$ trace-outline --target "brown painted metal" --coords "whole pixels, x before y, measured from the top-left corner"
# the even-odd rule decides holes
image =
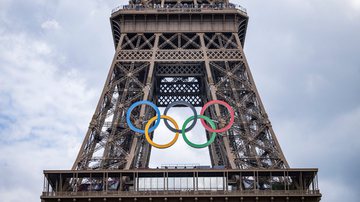
[[[216,0],[211,1],[183,0],[176,1],[164,0],[145,1],[138,2],[134,0],[128,5],[114,11],[110,19],[115,47],[115,53],[104,88],[82,145],[71,171],[54,172],[61,178],[64,172],[72,174],[71,178],[51,182],[51,172],[45,172],[45,178],[49,182],[42,197],[43,201],[70,201],[98,200],[113,201],[121,198],[125,201],[132,200],[188,200],[207,200],[221,201],[226,199],[232,201],[319,201],[321,196],[317,188],[310,192],[310,184],[315,180],[317,169],[308,181],[300,180],[301,188],[297,187],[291,191],[287,188],[281,192],[271,190],[263,191],[257,188],[259,179],[269,186],[272,182],[263,178],[247,175],[250,171],[258,174],[264,172],[273,175],[275,171],[285,173],[277,178],[282,183],[298,180],[298,176],[288,176],[289,166],[281,149],[258,92],[243,50],[248,20],[247,11],[226,1]],[[237,192],[227,192],[228,182],[223,182],[225,191],[217,195],[210,192],[172,193],[168,196],[160,195],[143,196],[139,189],[129,193],[119,188],[117,194],[84,192],[76,195],[60,195],[65,191],[66,193],[83,184],[83,180],[91,180],[92,176],[102,172],[103,179],[95,179],[96,182],[110,183],[108,175],[115,169],[118,174],[131,173],[134,179],[141,179],[137,175],[151,170],[136,170],[148,168],[151,148],[142,135],[129,130],[125,119],[127,110],[131,104],[139,100],[151,100],[159,106],[165,106],[171,102],[179,100],[187,101],[196,106],[202,106],[205,102],[216,99],[225,100],[235,109],[235,123],[229,131],[219,134],[213,144],[209,146],[212,167],[222,166],[228,169],[219,171],[225,175],[235,172],[241,173],[234,183],[240,183],[241,175],[246,175],[246,179],[254,188],[252,192],[242,190],[241,186],[234,186]],[[150,107],[144,105],[134,109],[132,113],[132,121],[138,128],[144,128],[145,122],[155,115]],[[213,119],[218,120],[217,128],[225,126],[230,116],[225,108],[216,105],[205,113]],[[212,174],[213,170],[197,170],[192,170],[194,179],[202,175]],[[173,173],[183,171],[161,170],[167,176]],[[190,91],[176,89],[179,84]],[[298,174],[303,175],[305,171],[299,169]],[[127,181],[120,177],[120,182]],[[79,176],[85,173],[87,177]],[[206,193],[212,196],[201,195]],[[47,189],[57,190],[52,192]]]
[[[106,84],[85,140],[72,169],[119,169],[146,168],[149,162],[150,148],[142,136],[129,130],[125,122],[125,113],[128,107],[135,101],[144,99],[151,100],[163,106],[174,100],[186,100],[198,106],[206,101],[216,99],[227,100],[236,111],[236,122],[231,130],[218,137],[215,144],[209,147],[213,165],[223,165],[230,168],[285,168],[289,167],[279,145],[255,86],[243,49],[248,18],[245,12],[228,5],[202,5],[195,8],[172,4],[166,8],[146,7],[140,5],[131,8],[121,9],[112,14],[111,21],[116,51]],[[178,83],[198,72],[204,76],[195,78],[199,85],[205,88],[196,94],[192,94],[180,96],[180,92],[166,95],[158,93],[162,90],[154,82],[160,82],[159,78],[171,78]],[[134,119],[139,127],[144,127],[144,120],[148,120],[153,114],[151,109],[143,106],[140,111],[135,113]],[[215,119],[220,119],[219,128],[226,124],[226,110],[215,105],[215,111],[210,111],[209,115]],[[167,77],[153,73],[160,65]],[[190,62],[197,64],[197,69],[186,70]],[[178,69],[170,68],[175,65]],[[171,81],[166,84],[171,86]]]
[[[42,201],[151,201],[197,201],[219,201],[262,201],[266,202],[295,201],[317,202],[322,198],[318,188],[317,175],[317,169],[243,169],[239,170],[235,169],[199,169],[190,168],[186,169],[150,169],[128,170],[113,170],[79,171],[70,170],[64,171],[45,171],[44,190],[42,197]],[[69,189],[65,190],[59,185],[63,182],[70,182],[74,185]],[[257,182],[252,186],[243,186],[250,180]],[[263,182],[270,182],[268,188],[263,186]],[[178,180],[183,183],[174,183]],[[80,180],[83,184],[77,184]],[[84,190],[85,185],[88,190]],[[88,180],[85,184],[84,179]],[[287,179],[280,181],[278,179]]]

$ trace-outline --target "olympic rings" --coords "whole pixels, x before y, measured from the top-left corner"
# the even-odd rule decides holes
[[[149,144],[155,147],[160,149],[164,149],[172,146],[177,141],[179,134],[177,131],[175,134],[175,135],[174,139],[170,142],[166,144],[162,145],[157,144],[152,141],[149,135],[149,128],[152,123],[157,119],[157,116],[151,118],[148,122],[145,127],[145,137]],[[179,128],[178,125],[174,119],[170,117],[165,115],[161,115],[161,119],[168,120],[175,126],[176,130],[180,129]]]
[[[221,133],[226,131],[229,130],[234,122],[234,111],[229,104],[223,101],[217,100],[212,100],[204,105],[204,106],[201,110],[200,115],[204,115],[205,110],[211,105],[215,104],[219,104],[225,106],[228,110],[229,111],[231,116],[230,115],[230,120],[227,126],[221,129],[218,129],[218,130],[210,128],[204,121],[202,118],[201,122],[205,129],[211,132]]]
[[[192,120],[196,118],[194,116],[190,117],[189,117],[184,123],[182,129],[182,135],[185,142],[190,146],[194,148],[204,148],[208,146],[213,143],[216,137],[216,133],[214,131],[212,134],[211,138],[206,143],[202,144],[197,144],[190,142],[186,136],[185,131],[187,124]],[[207,116],[199,115],[197,117],[205,120],[210,123],[211,127],[214,129],[216,129],[215,123],[208,117]]]
[[[168,110],[172,107],[176,106],[177,105],[182,105],[190,107],[194,114],[194,120],[190,127],[185,129],[185,132],[188,132],[195,127],[197,120],[197,112],[194,106],[187,102],[183,101],[175,101],[167,106],[164,111],[164,115],[167,115]],[[176,130],[170,126],[167,120],[165,119],[164,119],[166,127],[173,132],[177,132],[180,133],[183,131],[181,130]]]
[[[126,119],[127,123],[131,130],[135,131],[136,132],[144,134],[144,130],[139,129],[134,126],[131,122],[130,117],[132,110],[136,107],[142,104],[145,104],[150,106],[156,111],[157,115],[157,121],[156,121],[154,126],[149,129],[149,132],[153,132],[158,126],[160,123],[160,118],[161,116],[160,111],[156,105],[149,101],[143,100],[144,101],[139,101],[132,104],[128,110],[126,115]]]
[[[145,134],[145,137],[149,144],[155,147],[160,149],[164,149],[172,146],[177,140],[180,132],[182,134],[183,138],[186,143],[190,146],[194,148],[204,148],[208,146],[214,142],[216,137],[216,133],[221,133],[225,132],[230,129],[234,122],[234,111],[231,106],[227,103],[223,101],[217,100],[213,100],[205,104],[201,110],[200,116],[198,115],[194,106],[189,103],[183,101],[179,101],[171,103],[167,106],[164,112],[164,116],[160,114],[160,111],[156,105],[149,101],[144,100],[133,103],[129,108],[126,115],[126,121],[131,130],[136,131],[134,132]],[[138,129],[132,124],[130,119],[131,113],[133,109],[141,104],[145,104],[151,106],[155,110],[157,115],[153,117],[149,120],[145,126],[145,130]],[[209,106],[214,104],[218,104],[222,105],[226,107],[230,114],[230,121],[225,127],[220,129],[216,129],[215,123],[208,117],[204,115],[205,111]],[[185,133],[189,131],[194,128],[198,118],[201,118],[201,122],[207,131],[212,132],[211,138],[205,143],[201,144],[197,144],[193,143],[187,138]],[[164,119],[166,127],[173,132],[175,132],[175,136],[171,142],[162,145],[160,144],[154,143],[150,137],[149,133],[153,132],[157,128],[160,123],[160,119]],[[174,119],[166,115],[170,108],[177,105],[182,105],[190,107],[194,114],[195,115],[186,119],[180,130],[178,125]],[[168,120],[173,124],[175,128],[169,125]],[[193,121],[191,125],[187,128],[186,128],[190,121]],[[150,128],[151,124],[156,120],[155,124]],[[209,123],[210,127],[205,123],[205,121]]]

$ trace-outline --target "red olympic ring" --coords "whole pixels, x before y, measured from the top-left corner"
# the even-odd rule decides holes
[[[204,126],[207,131],[211,132],[222,133],[230,129],[234,122],[234,111],[232,107],[227,103],[223,101],[219,100],[213,100],[205,104],[201,110],[200,115],[204,115],[206,109],[211,105],[215,104],[219,104],[225,106],[230,113],[230,121],[227,126],[221,129],[213,129],[207,125],[203,119],[201,119],[201,122],[203,126]]]

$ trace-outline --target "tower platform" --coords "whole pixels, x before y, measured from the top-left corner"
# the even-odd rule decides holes
[[[274,169],[270,170],[258,169],[237,170],[229,169],[209,169],[193,168],[185,169],[146,169],[124,170],[84,170],[80,171],[68,170],[50,170],[44,171],[44,190],[41,197],[42,202],[107,201],[115,202],[116,201],[207,201],[268,202],[284,202],[288,201],[295,202],[312,202],[319,201],[321,196],[318,186],[317,169]]]

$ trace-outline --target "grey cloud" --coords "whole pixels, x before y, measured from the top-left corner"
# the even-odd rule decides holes
[[[320,187],[324,195],[323,201],[343,201],[341,197],[346,196],[346,201],[356,201],[359,196],[358,191],[359,185],[352,180],[358,176],[356,150],[360,143],[358,133],[360,98],[360,59],[357,55],[360,51],[360,18],[358,7],[354,7],[353,1],[285,1],[279,0],[275,1],[245,1],[250,17],[249,29],[245,49],[257,85],[285,154],[292,167],[320,167]]]

